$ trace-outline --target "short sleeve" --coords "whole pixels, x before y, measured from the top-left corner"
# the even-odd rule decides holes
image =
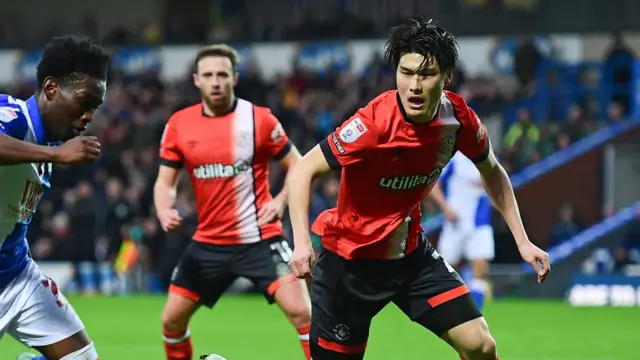
[[[25,116],[17,109],[9,106],[0,107],[0,133],[9,136],[13,137],[20,140],[23,140],[28,130],[28,125]]]
[[[460,119],[462,123],[462,127],[458,139],[458,150],[468,158],[477,164],[486,160],[489,154],[491,147],[486,130],[483,126],[477,114],[471,108],[467,108],[467,112],[464,114],[464,118]]]
[[[376,147],[378,140],[377,132],[372,119],[372,116],[368,114],[367,108],[359,110],[355,115],[345,122],[320,143],[321,149],[327,161],[331,168],[336,169],[359,162],[364,158],[368,151]]]
[[[263,122],[264,120],[262,138],[269,157],[277,161],[282,159],[290,152],[292,145],[283,127],[279,121],[271,111],[267,111],[263,117]]]
[[[175,122],[171,118],[165,126],[161,140],[160,147],[160,151],[159,155],[161,160],[161,164],[167,166],[174,168],[181,168],[184,164],[184,160],[183,155],[179,147],[177,130],[176,129]]]

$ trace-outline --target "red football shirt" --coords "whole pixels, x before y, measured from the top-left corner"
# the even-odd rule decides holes
[[[323,247],[347,259],[358,258],[390,259],[403,257],[416,249],[421,228],[420,201],[432,190],[442,170],[457,150],[476,162],[484,161],[488,156],[490,148],[486,133],[475,113],[458,94],[445,91],[442,96],[438,117],[426,124],[414,124],[407,116],[396,91],[390,91],[380,95],[359,111],[321,142],[320,146],[331,168],[342,168],[337,207],[323,212],[313,224],[312,231],[322,236]]]
[[[282,223],[278,221],[259,227],[257,215],[260,208],[272,199],[269,188],[268,173],[270,159],[279,159],[287,155],[292,147],[280,123],[269,109],[257,106],[245,100],[237,99],[231,112],[223,116],[213,117],[204,115],[202,104],[195,105],[176,112],[168,121],[161,141],[160,156],[163,165],[179,168],[185,166],[194,189],[198,216],[198,227],[193,240],[222,245],[251,243],[283,234]]]

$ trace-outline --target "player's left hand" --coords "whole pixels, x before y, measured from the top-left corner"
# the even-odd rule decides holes
[[[261,226],[265,224],[270,223],[282,218],[283,215],[286,208],[286,202],[274,198],[259,210],[258,215],[258,225]]]
[[[532,266],[532,267],[536,272],[538,276],[538,283],[542,283],[546,279],[550,272],[550,266],[549,255],[529,241],[526,241],[524,244],[519,246],[519,251],[523,260]]]

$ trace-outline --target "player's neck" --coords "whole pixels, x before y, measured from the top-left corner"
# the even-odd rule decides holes
[[[50,118],[47,106],[45,104],[44,95],[41,91],[37,91],[35,95],[37,105],[41,120],[44,126],[45,130],[45,134],[47,138],[51,138],[54,136],[49,129],[50,127],[48,121],[49,117]]]
[[[229,100],[226,104],[217,106],[207,103],[204,98],[202,101],[204,115],[211,117],[218,117],[227,114],[232,111],[235,106],[236,98],[234,94],[231,94]]]

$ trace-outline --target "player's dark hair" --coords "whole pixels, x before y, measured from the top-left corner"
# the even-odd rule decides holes
[[[63,37],[54,37],[51,41],[45,48],[40,62],[37,67],[37,74],[38,90],[41,90],[44,80],[48,77],[54,77],[63,84],[73,81],[80,80],[87,76],[101,80],[107,80],[108,65],[110,58],[109,54],[101,47],[93,43],[90,38],[81,38],[70,36]]]
[[[458,45],[454,35],[449,32],[435,22],[421,17],[416,17],[410,19],[403,24],[390,29],[389,34],[389,38],[385,45],[384,56],[387,62],[397,68],[402,56],[409,53],[417,53],[425,56],[425,63],[421,66],[428,66],[428,61],[435,60],[443,73],[454,68],[456,65],[458,57]]]
[[[217,44],[203,47],[198,50],[194,64],[194,72],[197,72],[198,67],[197,67],[200,60],[207,57],[226,57],[231,61],[233,73],[237,72],[237,68],[239,60],[239,55],[235,49],[225,44]]]

